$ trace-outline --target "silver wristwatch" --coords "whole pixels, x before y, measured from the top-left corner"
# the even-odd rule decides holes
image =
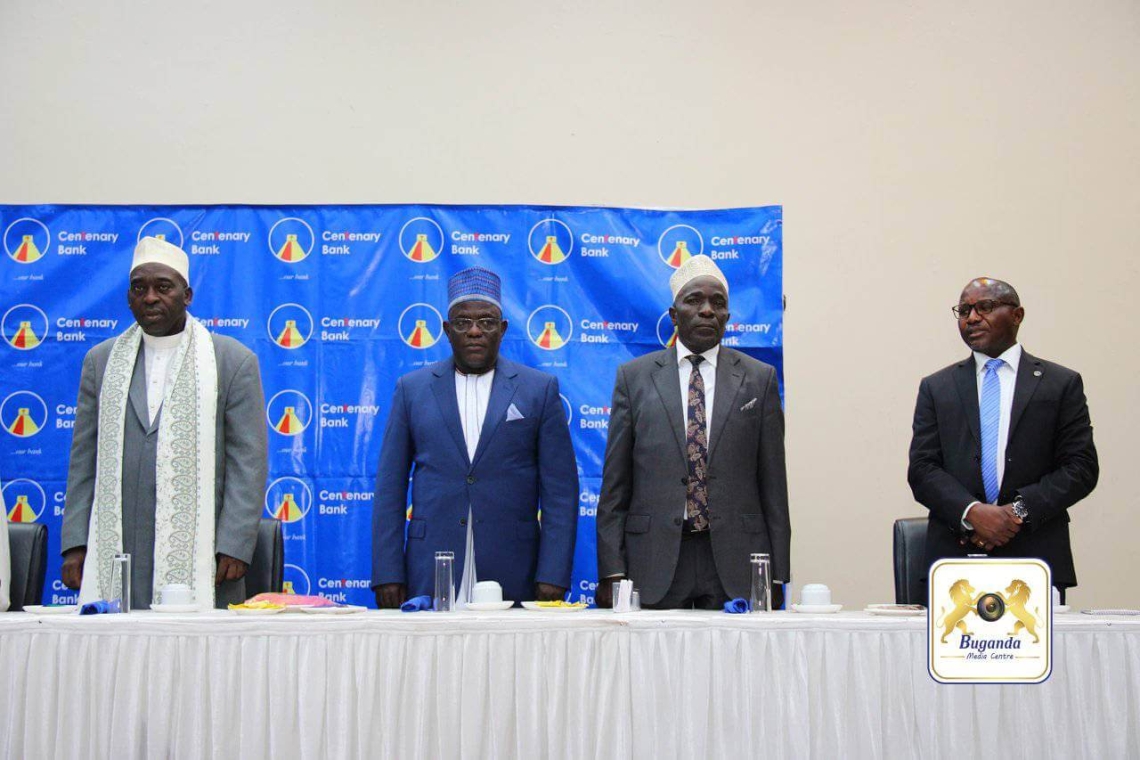
[[[1029,512],[1024,500],[1019,494],[1012,503],[1012,509],[1015,515],[1020,518],[1024,522],[1028,522],[1029,518]]]

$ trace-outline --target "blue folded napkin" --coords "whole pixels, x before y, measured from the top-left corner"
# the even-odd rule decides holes
[[[733,614],[746,613],[750,612],[750,605],[749,601],[743,598],[734,598],[724,604],[724,612]]]
[[[410,599],[403,603],[400,608],[402,612],[430,611],[433,607],[433,602],[431,597],[427,595],[422,595]]]
[[[99,600],[82,605],[79,614],[84,615],[119,613],[121,612],[121,604],[120,600]]]

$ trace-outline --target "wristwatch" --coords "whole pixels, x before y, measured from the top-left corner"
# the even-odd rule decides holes
[[[1029,522],[1029,511],[1022,496],[1017,495],[1012,503],[1012,509],[1015,515],[1025,522]]]

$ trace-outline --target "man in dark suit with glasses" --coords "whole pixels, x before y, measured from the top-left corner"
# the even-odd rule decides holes
[[[1069,508],[1089,494],[1097,484],[1099,467],[1081,375],[1074,371],[1026,353],[1016,339],[1026,312],[1014,287],[989,277],[971,280],[952,309],[962,338],[973,354],[921,380],[914,418],[908,479],[916,499],[931,511],[925,549],[927,565],[938,559],[985,552],[993,556],[1037,557],[1051,564],[1054,585],[1063,592],[1076,584],[1069,534]]]

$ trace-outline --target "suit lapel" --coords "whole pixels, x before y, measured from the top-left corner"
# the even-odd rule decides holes
[[[470,466],[467,450],[461,427],[454,374],[454,366],[451,360],[437,363],[433,369],[434,378],[432,382],[432,388],[445,423],[464,461]]]
[[[682,412],[683,401],[681,395],[677,361],[677,351],[675,347],[660,353],[656,360],[659,366],[652,374],[654,383],[664,407],[669,424],[674,433],[680,454],[684,458],[686,449],[685,442],[684,419]]]
[[[1025,411],[1040,382],[1042,375],[1042,362],[1023,351],[1016,378],[1007,441],[1011,441],[1018,422]]]
[[[502,423],[515,392],[517,371],[510,362],[500,358],[497,363],[484,423],[480,432],[480,436],[472,466],[477,465],[487,448],[498,427]]]
[[[978,401],[977,366],[972,354],[967,360],[958,365],[955,371],[954,376],[966,419],[970,430],[976,442],[980,447],[980,414]]]
[[[130,385],[128,397],[132,408],[143,430],[148,432],[150,428],[149,411],[147,401],[144,348],[141,343],[139,349]]]
[[[732,409],[736,407],[738,393],[743,384],[744,373],[739,366],[739,356],[731,355],[722,347],[718,355],[718,364],[716,372],[716,382],[713,414],[709,440],[708,461],[710,465],[717,445],[721,438]]]

